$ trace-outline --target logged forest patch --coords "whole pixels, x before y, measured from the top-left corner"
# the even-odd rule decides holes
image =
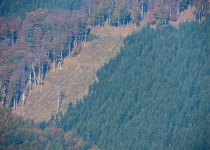
[[[91,28],[91,34],[99,38],[87,43],[83,42],[81,45],[81,51],[76,55],[69,57],[65,58],[63,62],[62,68],[56,68],[55,76],[53,70],[53,63],[49,72],[44,81],[44,85],[40,87],[37,91],[33,90],[27,98],[26,103],[24,107],[18,106],[15,113],[22,116],[25,119],[29,118],[34,120],[38,122],[45,120],[49,120],[51,116],[56,114],[61,111],[62,112],[67,112],[68,104],[71,102],[75,104],[79,100],[83,99],[84,96],[88,94],[88,87],[96,81],[97,81],[96,72],[100,68],[118,53],[123,43],[123,38],[131,34],[140,30],[147,25],[148,21],[147,17],[141,21],[140,26],[135,26],[131,23],[118,27],[108,26],[106,21],[103,27],[96,26],[93,28]],[[193,20],[193,15],[192,13],[194,8],[188,9],[180,13],[180,17],[178,21],[171,24],[177,27],[180,22],[189,21]]]
[[[32,91],[30,96],[27,98],[26,103],[24,107],[17,107],[15,113],[19,114],[25,119],[29,118],[34,120],[38,122],[44,120],[50,120],[51,115],[55,114],[59,112],[64,112],[67,110],[69,102],[76,103],[76,101],[82,99],[88,92],[88,87],[96,81],[96,71],[106,63],[119,52],[121,46],[123,42],[123,38],[120,36],[101,36],[100,39],[95,40],[91,42],[85,43],[82,44],[82,50],[78,56],[74,57],[66,58],[61,69],[56,68],[55,75],[53,75],[53,69],[50,70],[45,80],[44,85],[40,89],[36,91]]]

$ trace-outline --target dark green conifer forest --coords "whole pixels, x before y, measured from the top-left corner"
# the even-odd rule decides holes
[[[25,17],[26,13],[34,11],[40,8],[45,9],[45,8],[52,9],[64,9],[72,10],[79,9],[81,5],[82,0],[34,0],[30,1],[26,0],[19,0],[15,1],[11,0],[4,1],[6,0],[2,0],[2,2],[0,2],[0,16],[7,16],[7,17],[14,13],[16,13],[20,15],[21,17]]]
[[[76,129],[85,141],[91,144],[94,144],[103,149],[187,149],[208,149],[210,146],[210,122],[209,118],[210,112],[210,57],[210,37],[208,33],[210,33],[210,18],[199,24],[198,22],[186,23],[181,24],[177,29],[171,26],[160,29],[153,30],[148,26],[141,31],[128,36],[124,41],[124,45],[117,57],[113,59],[97,72],[98,81],[93,84],[89,89],[89,94],[81,101],[74,106],[70,103],[67,113],[61,116],[54,121],[57,125],[65,131]],[[47,124],[52,124],[52,120]]]

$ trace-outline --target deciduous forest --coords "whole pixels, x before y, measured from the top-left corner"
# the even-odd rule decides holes
[[[81,43],[86,42],[91,28],[97,25],[98,26],[103,27],[106,21],[107,26],[112,26],[116,27],[120,26],[124,26],[128,23],[132,22],[134,26],[138,26],[144,17],[148,17],[149,24],[155,24],[159,26],[167,25],[171,21],[175,21],[178,19],[180,12],[184,10],[188,7],[194,7],[194,12],[195,20],[200,20],[209,13],[209,2],[206,0],[201,0],[197,1],[193,0],[150,0],[146,1],[128,0],[109,0],[105,1],[97,0],[82,0],[74,1],[70,0],[54,1],[45,1],[37,0],[29,3],[25,0],[12,2],[3,0],[0,4],[0,13],[2,17],[0,17],[0,80],[1,90],[0,99],[3,105],[16,108],[21,100],[24,106],[25,100],[32,90],[38,90],[44,83],[44,79],[51,68],[54,72],[62,67],[63,59],[68,56],[75,56],[81,49]]]
[[[210,4],[208,0],[61,0],[57,1],[39,0],[30,1],[24,0],[11,1],[4,0],[0,1],[0,100],[2,104],[0,108],[0,149],[89,149],[95,147],[103,149],[208,149],[210,145],[210,105],[209,101],[210,93],[210,16]],[[31,120],[25,120],[11,113],[11,109],[14,110],[18,107],[24,107],[27,98],[33,90],[40,90],[50,69],[56,74],[57,70],[62,68],[64,60],[79,55],[82,43],[91,41],[97,35],[91,35],[91,30],[97,26],[101,28],[108,26],[116,28],[132,24],[137,28],[146,17],[148,23],[147,27],[126,37],[119,54],[98,70],[97,75],[98,80],[89,87],[89,94],[75,104],[70,103],[66,114],[59,113],[48,121],[36,123]],[[179,18],[180,13],[188,8],[194,14],[194,21],[182,23],[176,28],[170,25],[171,22],[176,22]],[[152,24],[156,29],[149,28]]]

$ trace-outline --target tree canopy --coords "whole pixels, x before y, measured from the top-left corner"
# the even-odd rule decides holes
[[[74,106],[70,103],[67,113],[59,117],[54,123],[65,131],[76,129],[86,142],[92,143],[103,149],[206,149],[210,146],[209,137],[210,137],[209,122],[210,107],[209,103],[210,91],[210,74],[209,61],[210,53],[209,44],[210,38],[209,34],[210,30],[209,24],[210,18],[200,24],[196,22],[180,24],[178,29],[171,26],[154,30],[147,27],[138,32],[127,37],[124,42],[124,46],[118,55],[97,72],[98,81],[93,84],[89,89],[89,94],[81,101]]]

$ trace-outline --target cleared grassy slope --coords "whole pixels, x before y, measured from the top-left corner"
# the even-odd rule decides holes
[[[52,73],[52,68],[44,82],[45,83],[41,88],[41,90],[37,91],[32,91],[31,95],[27,98],[25,107],[23,108],[20,106],[17,108],[16,113],[24,117],[24,119],[29,118],[34,119],[35,123],[37,121],[47,120],[50,119],[51,115],[57,113],[58,99],[58,86],[60,86],[61,104],[60,111],[65,112],[67,109],[69,101],[74,103],[78,100],[82,99],[88,92],[88,88],[96,79],[96,71],[106,63],[110,58],[114,57],[119,50],[123,40],[120,36],[104,36],[99,39],[91,42],[83,44],[82,50],[80,54],[76,57],[66,58],[63,65],[62,69],[57,69],[54,77]]]

